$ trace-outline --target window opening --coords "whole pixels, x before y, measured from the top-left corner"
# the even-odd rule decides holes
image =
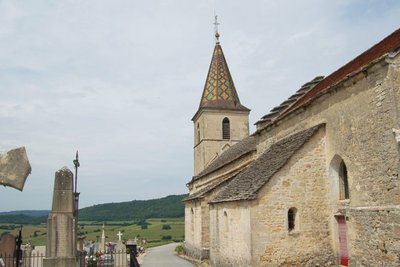
[[[222,122],[222,134],[223,139],[230,139],[230,123],[229,119],[225,117]]]
[[[288,211],[288,230],[291,231],[295,229],[295,223],[297,210],[294,208],[290,208]]]
[[[339,167],[339,196],[340,200],[349,199],[349,192],[348,179],[347,168],[343,160],[342,160]]]

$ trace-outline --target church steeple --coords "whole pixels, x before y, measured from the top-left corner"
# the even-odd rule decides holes
[[[241,104],[219,41],[218,23],[215,20],[215,46],[198,110],[192,119],[194,123],[194,174],[197,175],[226,149],[248,136],[249,132],[249,127],[248,118],[250,110]]]
[[[202,95],[199,107],[199,111],[203,108],[207,108],[237,110],[250,110],[241,104],[232,78],[229,69],[221,46],[219,40],[220,35],[216,29],[215,38],[216,36],[216,42],[208,73]]]

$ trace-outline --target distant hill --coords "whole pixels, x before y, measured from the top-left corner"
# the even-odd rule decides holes
[[[47,216],[38,217],[36,216],[30,216],[22,214],[16,214],[12,215],[0,215],[0,223],[9,224],[14,224],[18,225],[29,224],[37,225],[43,223],[45,223],[47,220]]]
[[[50,210],[21,210],[17,211],[12,211],[4,212],[0,212],[0,216],[7,215],[17,215],[22,214],[20,215],[25,215],[33,217],[39,217],[48,216]]]
[[[121,220],[132,221],[136,221],[149,218],[178,218],[184,216],[184,206],[181,200],[188,195],[185,194],[181,195],[171,195],[160,199],[142,200],[136,200],[125,202],[100,204],[85,208],[79,210],[79,220],[84,221],[117,221]],[[18,211],[0,212],[0,223],[23,224],[35,224],[46,223],[48,215],[50,211],[46,210],[24,210]]]
[[[138,220],[150,218],[176,218],[184,216],[184,206],[181,200],[188,195],[184,194],[182,195],[171,195],[160,199],[144,200],[135,200],[127,202],[113,203],[101,204],[81,209],[79,212],[79,220],[95,221],[128,220]]]

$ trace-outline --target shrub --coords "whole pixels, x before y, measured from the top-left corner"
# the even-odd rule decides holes
[[[144,219],[140,220],[135,224],[142,226],[145,225],[152,225]]]
[[[170,230],[171,228],[171,226],[167,224],[163,224],[165,225],[162,225],[162,230]]]
[[[172,238],[172,236],[168,235],[163,235],[162,238],[162,240],[171,240]]]
[[[145,225],[141,225],[141,229],[148,229],[148,225],[144,224]]]
[[[179,245],[175,248],[175,252],[179,255],[182,255],[186,253],[184,253],[184,249],[183,245]]]

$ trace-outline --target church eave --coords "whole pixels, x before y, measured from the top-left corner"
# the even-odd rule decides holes
[[[235,107],[226,107],[210,106],[206,106],[200,107],[192,118],[192,119],[190,120],[195,121],[203,111],[228,111],[244,113],[248,114],[248,113],[252,110],[240,104],[239,106]]]

